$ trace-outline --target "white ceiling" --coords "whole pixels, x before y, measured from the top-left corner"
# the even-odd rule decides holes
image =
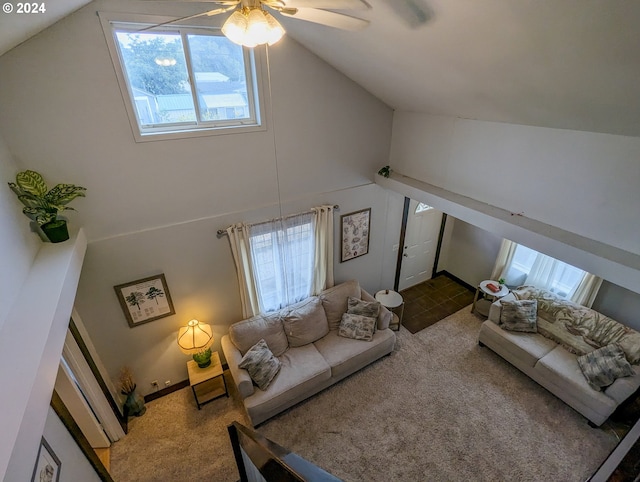
[[[342,31],[286,17],[281,20],[289,35],[371,92],[393,108],[474,119],[636,136],[640,136],[640,2],[632,0],[367,0],[374,8],[357,13],[371,21],[370,27],[358,32]],[[51,0],[46,2],[48,13],[26,15],[0,14],[0,54],[88,2],[84,0]]]

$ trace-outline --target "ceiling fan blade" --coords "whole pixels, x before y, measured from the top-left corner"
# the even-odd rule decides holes
[[[158,28],[163,26],[172,24],[187,20],[193,19],[205,16],[212,16],[220,14],[228,11],[231,9],[235,8],[235,6],[230,6],[211,10],[197,14],[184,17],[153,25],[144,28],[136,31],[137,32],[142,32]]]
[[[360,30],[368,26],[370,21],[348,15],[319,9],[309,8],[299,8],[293,15],[284,10],[279,13],[291,18],[303,20],[328,26],[344,30],[348,30],[355,31]]]
[[[320,9],[343,10],[366,10],[372,8],[365,0],[283,0],[284,4],[289,8],[315,8]]]

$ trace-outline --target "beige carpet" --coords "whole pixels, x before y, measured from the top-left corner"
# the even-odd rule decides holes
[[[413,335],[401,327],[395,351],[390,355],[260,426],[258,431],[346,481],[497,481],[584,481],[600,464],[617,443],[617,438],[611,429],[590,429],[585,419],[486,348],[480,348],[476,341],[481,319],[469,313],[469,307]],[[188,388],[148,404],[147,414],[130,422],[130,434],[112,447],[112,473],[116,481],[181,481],[202,480],[235,481],[238,477],[225,427],[234,420],[247,421],[240,405],[234,398],[216,400],[198,411]]]

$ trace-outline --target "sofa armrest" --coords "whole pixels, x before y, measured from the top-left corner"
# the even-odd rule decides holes
[[[492,303],[490,307],[488,319],[499,326],[500,322],[502,307],[501,302],[503,300],[509,301],[513,301],[517,299],[515,295],[511,292]]]
[[[384,306],[380,305],[380,312],[378,318],[377,325],[377,329],[381,330],[389,327],[390,322],[392,318],[392,313]],[[361,288],[361,300],[369,302],[376,302],[375,298],[365,290]]]
[[[254,393],[254,385],[248,372],[238,366],[243,357],[241,353],[233,343],[228,335],[224,335],[221,340],[221,346],[228,366],[239,393],[243,400]]]

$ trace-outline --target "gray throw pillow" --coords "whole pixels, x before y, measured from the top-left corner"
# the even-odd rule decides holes
[[[502,309],[500,320],[500,326],[504,329],[511,331],[537,333],[537,300],[519,300],[515,301],[501,301]]]
[[[623,350],[615,343],[613,343],[578,357],[577,361],[589,385],[595,390],[600,391],[604,388],[612,384],[617,378],[634,375],[633,369],[627,360]]]
[[[262,339],[248,350],[240,362],[239,367],[247,370],[254,383],[262,390],[266,390],[269,385],[278,373],[281,367],[279,359],[275,357],[268,347],[264,339]]]
[[[358,340],[371,341],[374,334],[374,330],[377,320],[378,319],[354,314],[344,313],[342,316],[338,331],[338,335],[344,337]]]
[[[379,302],[375,301],[371,302],[370,301],[366,301],[350,296],[348,299],[348,304],[347,313],[351,314],[360,315],[368,317],[377,319],[379,315],[381,306]],[[377,322],[374,326],[374,334],[377,327]]]

